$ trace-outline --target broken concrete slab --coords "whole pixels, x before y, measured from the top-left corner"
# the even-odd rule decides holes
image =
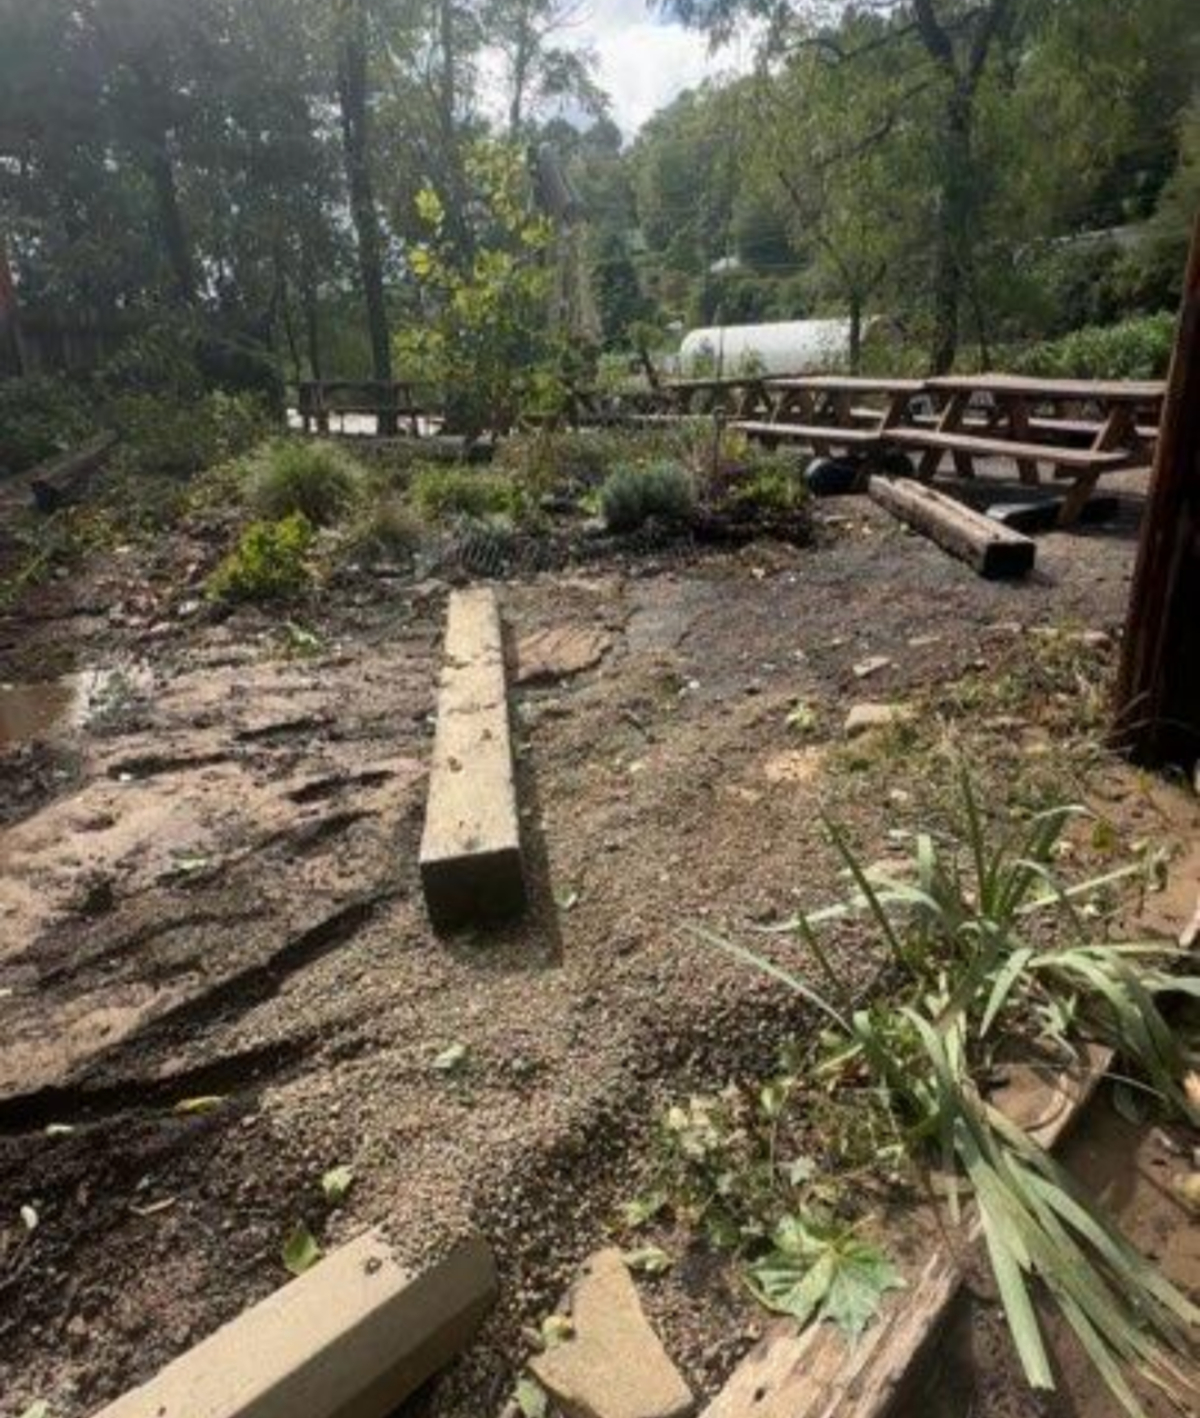
[[[844,728],[848,737],[855,737],[868,732],[910,722],[913,716],[912,706],[901,703],[859,703],[852,706],[847,715]]]
[[[147,1383],[110,1404],[94,1418],[299,1418],[384,1418],[466,1345],[493,1301],[498,1283],[491,1249],[478,1237],[464,1242],[442,1261],[414,1274],[400,1265],[384,1235],[375,1229],[346,1244],[182,1355]]]
[[[582,672],[599,664],[612,646],[612,636],[600,628],[578,625],[565,625],[535,631],[519,640],[516,649],[516,683],[524,685],[555,682]]]
[[[533,1358],[530,1367],[537,1378],[567,1418],[684,1418],[694,1412],[695,1400],[644,1315],[634,1283],[619,1250],[611,1248],[595,1253],[584,1265],[572,1291],[571,1308],[574,1336]]]
[[[523,910],[527,899],[516,796],[500,615],[494,591],[479,588],[454,592],[450,598],[425,825],[420,852],[420,872],[427,906],[434,927],[444,929],[514,915]]]

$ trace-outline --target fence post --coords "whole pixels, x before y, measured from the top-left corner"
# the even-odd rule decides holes
[[[1149,766],[1181,765],[1190,775],[1200,757],[1200,212],[1196,218],[1175,347],[1163,408],[1155,461],[1128,608],[1115,705],[1114,741],[1136,761]]]

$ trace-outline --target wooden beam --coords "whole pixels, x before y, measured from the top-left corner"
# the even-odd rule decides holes
[[[1029,538],[918,482],[873,476],[868,482],[868,492],[873,499],[900,520],[922,532],[952,554],[968,563],[985,578],[994,579],[1024,576],[1034,567],[1037,545]]]
[[[35,505],[42,513],[51,513],[72,500],[88,477],[101,466],[119,439],[115,432],[106,431],[77,447],[44,462],[23,475],[28,484]]]
[[[1150,766],[1179,765],[1191,774],[1200,756],[1200,618],[1195,611],[1200,602],[1200,213],[1196,219],[1171,370],[1163,410],[1151,484],[1129,602],[1115,704],[1114,738],[1137,762]]]

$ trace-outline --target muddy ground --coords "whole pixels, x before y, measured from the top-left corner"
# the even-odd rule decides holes
[[[536,895],[528,920],[499,932],[437,939],[423,914],[416,869],[446,582],[360,576],[294,612],[300,632],[255,612],[214,620],[196,589],[215,552],[202,538],[118,550],[40,591],[0,624],[0,681],[41,681],[74,669],[57,702],[0,697],[24,727],[0,748],[0,1227],[0,1415],[45,1398],[56,1418],[81,1418],[282,1282],[281,1243],[299,1219],[328,1247],[377,1222],[415,1259],[473,1226],[498,1250],[504,1297],[475,1349],[412,1407],[430,1418],[478,1418],[500,1410],[526,1345],[519,1330],[552,1309],[576,1262],[609,1233],[617,1203],[636,1189],[654,1119],[668,1099],[770,1066],[782,1040],[812,1025],[779,990],[687,936],[690,922],[738,933],[829,898],[837,883],[819,832],[818,805],[830,801],[877,856],[920,809],[917,787],[881,791],[879,776],[846,774],[840,725],[855,700],[917,699],[934,713],[944,691],[1019,668],[1045,628],[1113,637],[1123,619],[1143,485],[1127,477],[1115,523],[1039,539],[1039,573],[1020,586],[985,582],[860,498],[824,504],[813,548],[758,543],[735,553],[664,556],[506,582],[501,595],[515,654],[530,668],[541,630],[567,630],[586,668],[530,679],[515,690],[521,805]],[[763,1324],[743,1291],[696,1249],[646,1295],[667,1346],[698,1393],[712,1393]],[[1112,811],[1131,835],[1167,830],[1131,775],[1110,783]],[[351,1194],[332,1210],[321,1197],[321,1173],[343,1163],[355,1171]],[[1018,718],[978,726],[978,751],[1033,729]],[[876,961],[850,941],[844,969],[866,984]],[[816,715],[803,734],[788,718],[798,700]],[[1168,824],[1177,838],[1195,829],[1186,804]],[[441,1055],[458,1044],[466,1058],[450,1070]]]

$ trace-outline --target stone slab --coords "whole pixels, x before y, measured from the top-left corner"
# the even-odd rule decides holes
[[[345,1245],[176,1359],[154,1378],[105,1407],[95,1418],[384,1418],[466,1345],[494,1299],[498,1283],[491,1249],[480,1239],[467,1240],[440,1262],[421,1272],[409,1272],[398,1263],[385,1237],[374,1229]]]
[[[610,1247],[595,1254],[585,1263],[572,1291],[570,1311],[575,1335],[532,1359],[529,1367],[566,1418],[685,1418],[694,1412],[696,1401],[643,1314],[637,1291],[619,1250]]]
[[[431,919],[438,930],[519,914],[527,900],[514,775],[501,622],[495,593],[486,587],[453,592],[449,602],[443,666],[439,686],[436,732],[420,861],[422,886]]]

